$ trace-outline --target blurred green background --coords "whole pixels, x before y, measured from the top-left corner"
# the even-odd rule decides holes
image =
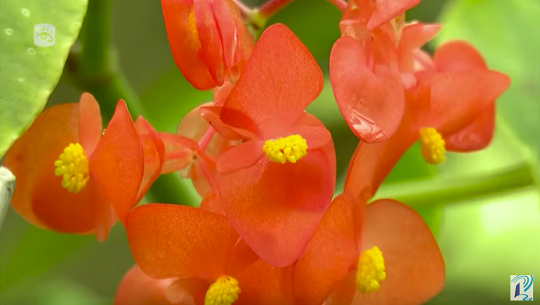
[[[433,305],[452,304],[506,304],[509,300],[509,274],[530,274],[540,279],[540,190],[538,184],[540,144],[540,7],[537,1],[478,0],[426,0],[408,13],[408,20],[443,23],[443,30],[429,49],[446,40],[456,38],[468,40],[480,50],[491,68],[507,73],[512,79],[512,86],[498,102],[497,131],[492,145],[483,152],[465,155],[451,154],[445,164],[435,167],[425,164],[416,145],[407,153],[389,177],[377,196],[397,198],[418,210],[436,235],[446,260],[447,282],[443,292],[428,303]],[[122,228],[118,224],[106,242],[98,244],[93,237],[65,235],[35,229],[10,209],[0,235],[0,304],[57,305],[111,305],[118,281],[133,263]],[[160,131],[172,132],[183,115],[200,103],[211,99],[211,93],[193,90],[176,68],[170,53],[158,0],[114,0],[112,4],[112,41],[122,69],[142,101],[146,118]],[[339,36],[338,26],[340,13],[324,0],[298,0],[274,16],[269,22],[282,22],[288,25],[310,49],[324,71],[327,71],[328,56],[333,43]],[[328,80],[323,92],[310,108],[331,130],[336,146],[339,173],[342,177],[357,141],[340,117]],[[50,99],[49,104],[77,101],[79,93],[64,75]],[[250,6],[261,1],[247,1]]]

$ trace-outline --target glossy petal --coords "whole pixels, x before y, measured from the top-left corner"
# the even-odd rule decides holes
[[[98,144],[94,153],[89,159],[89,169],[91,177],[96,181],[104,195],[108,203],[112,205],[119,219],[123,222],[128,211],[138,203],[135,201],[143,175],[144,160],[136,129],[127,109],[124,101],[119,101],[112,119],[107,127],[104,135]]]
[[[142,150],[144,162],[144,170],[142,180],[134,203],[138,203],[146,193],[152,184],[159,176],[162,171],[162,168],[165,157],[165,146],[156,130],[142,117],[138,117],[135,123],[135,125]]]
[[[190,207],[168,204],[148,204],[136,208],[129,215],[126,228],[129,243],[134,259],[144,272],[157,278],[180,277],[198,277],[214,281],[219,276],[223,274],[227,261],[227,257],[238,240],[238,235],[223,216]]]
[[[224,210],[231,224],[245,241],[263,259],[274,266],[281,267],[289,265],[297,259],[304,249],[330,201],[333,193],[334,183],[331,179],[333,175],[330,171],[332,167],[325,153],[321,150],[308,150],[307,155],[295,164],[288,163],[282,164],[269,162],[266,157],[260,158],[251,166],[238,170],[225,173],[220,171],[221,159],[218,165],[218,187]],[[241,145],[249,145],[248,142]]]
[[[352,304],[373,305],[415,305],[424,303],[440,292],[445,280],[445,270],[444,261],[438,246],[429,229],[418,214],[404,204],[391,200],[379,200],[367,206],[364,227],[362,238],[362,248],[367,249],[376,246],[383,252],[387,277],[385,281],[381,282],[381,287],[378,291],[368,294],[357,293]]]
[[[212,281],[194,277],[189,278],[185,278],[179,279],[173,282],[166,291],[167,299],[175,305],[203,305],[206,292],[212,283]]]
[[[218,159],[217,166],[217,171],[222,174],[227,174],[236,171],[251,167],[260,162],[262,158],[266,158],[262,150],[263,144],[264,146],[264,141],[261,140],[257,141],[248,141],[233,147],[227,151]]]
[[[323,75],[317,63],[309,51],[295,35],[285,25],[275,24],[266,29],[259,39],[247,64],[238,82],[226,101],[221,112],[222,121],[231,126],[248,130],[256,133],[276,124],[286,125],[294,123],[302,114],[307,105],[317,97],[323,86]]]
[[[167,287],[172,283],[173,279],[156,279],[146,275],[136,264],[125,274],[117,289],[114,302],[114,305],[172,305],[173,303],[169,302],[166,296]]]
[[[196,160],[190,169],[189,176],[191,178],[193,185],[201,197],[205,197],[212,192],[217,191],[216,181],[215,183],[217,173],[216,170],[216,166],[214,162],[204,155],[198,155]]]
[[[196,24],[192,24],[193,20],[189,21],[190,19],[189,14],[194,14],[193,9],[193,0],[161,0],[161,4],[169,43],[176,64],[184,76],[196,89],[203,90],[207,90],[215,87],[219,85],[212,77],[210,73],[206,61],[202,58],[198,56],[201,49],[201,43],[198,36]]]
[[[363,143],[359,143],[351,160],[346,177],[344,188],[344,193],[356,202],[362,201],[366,201],[374,195],[381,184],[397,162],[412,144],[418,139],[418,135],[417,131],[414,127],[410,115],[406,111],[400,126],[394,136],[384,142],[373,144]]]
[[[444,139],[446,143],[446,150],[457,152],[468,152],[477,151],[487,147],[492,140],[495,126],[495,105],[493,102],[488,108],[483,111],[469,124],[456,133],[446,136]]]
[[[78,132],[79,104],[70,103],[55,106],[47,109],[40,114],[29,128],[11,147],[5,155],[4,164],[17,178],[17,185],[11,201],[12,207],[22,216],[30,222],[41,227],[48,227],[52,225],[59,229],[73,229],[80,232],[91,231],[93,227],[92,213],[82,216],[89,219],[77,222],[73,228],[62,225],[57,226],[48,222],[44,223],[35,215],[32,207],[36,197],[40,197],[35,188],[44,189],[38,185],[45,181],[48,187],[61,189],[68,194],[60,185],[61,178],[54,176],[54,164],[63,150],[68,144],[78,142]],[[54,205],[54,200],[48,200],[50,204]],[[45,178],[39,177],[45,174]]]
[[[355,231],[355,213],[353,203],[343,194],[334,199],[324,215],[312,238],[304,252],[296,264],[294,271],[294,289],[297,304],[322,304],[339,281],[344,278],[358,260],[359,253]]]
[[[399,74],[384,65],[378,65],[374,71],[370,70],[364,58],[364,50],[360,42],[350,37],[342,37],[333,46],[330,57],[330,78],[335,97],[343,117],[355,135],[366,142],[371,143],[382,141],[390,137],[396,130],[403,114],[405,103],[403,89]]]
[[[368,29],[372,30],[400,15],[405,13],[405,11],[419,4],[421,0],[376,0],[376,9],[370,19],[367,25]]]
[[[463,71],[438,73],[426,73],[420,76],[420,84],[415,93],[415,102],[412,106],[417,120],[421,127],[435,127],[443,136],[455,133],[469,124],[498,97],[506,90],[510,83],[509,78],[505,75],[494,71],[484,70]]]
[[[87,93],[83,93],[79,101],[79,122],[78,126],[79,134],[79,141],[88,156],[92,154],[101,136],[103,128],[99,104],[91,94]]]

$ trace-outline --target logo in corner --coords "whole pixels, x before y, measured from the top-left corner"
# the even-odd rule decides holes
[[[533,275],[510,275],[510,301],[533,301]]]
[[[53,25],[49,24],[36,24],[34,27],[34,43],[36,46],[47,47],[53,46],[55,43],[55,28]]]

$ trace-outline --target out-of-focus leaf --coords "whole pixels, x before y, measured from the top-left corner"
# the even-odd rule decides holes
[[[340,37],[339,24],[341,16],[341,12],[330,4],[327,0],[298,0],[285,7],[271,18],[268,24],[278,23],[282,23],[288,26],[299,38],[311,52],[317,61],[324,62],[328,62],[330,51],[334,43]]]
[[[185,79],[175,66],[156,81],[141,97],[142,102],[145,107],[147,116],[146,118],[158,131],[175,133],[177,125],[186,114],[197,106],[205,102],[212,100],[212,95],[210,91],[199,91],[193,88]]]
[[[33,226],[28,226],[25,232],[20,240],[10,243],[15,245],[8,259],[1,262],[0,269],[0,291],[11,286],[28,277],[39,274],[57,263],[62,261],[74,252],[90,241],[95,240],[95,235],[86,236],[67,234],[61,234],[50,231],[39,229]],[[3,240],[2,247],[2,252],[7,250]]]
[[[54,278],[46,281],[40,280],[25,284],[17,287],[2,295],[2,305],[17,305],[21,304],[34,305],[71,305],[75,304],[80,305],[104,305],[111,304],[107,298],[98,295],[93,291],[83,285],[68,279]],[[30,291],[33,293],[26,293]]]
[[[0,128],[0,157],[4,154],[7,149],[14,141],[31,123],[35,117],[44,107],[50,94],[60,78],[69,50],[77,38],[86,10],[87,0],[76,0],[53,2],[38,0],[2,0],[0,11]]]
[[[506,1],[502,0],[453,0],[447,7],[443,13],[441,21],[444,26],[437,40],[438,43],[453,39],[464,39],[473,44],[485,58],[490,68],[503,72],[510,76],[512,84],[508,91],[503,95],[498,103],[499,110],[522,139],[535,150],[536,154],[540,157],[540,24],[540,6],[537,0]]]
[[[446,263],[447,280],[446,287],[440,295],[427,304],[433,305],[452,304],[474,305],[479,304],[506,304],[509,300],[509,275],[516,274],[529,274],[536,278],[540,277],[540,210],[536,202],[539,198],[538,194],[534,188],[504,196],[487,198],[483,200],[469,201],[446,207],[438,240]]]

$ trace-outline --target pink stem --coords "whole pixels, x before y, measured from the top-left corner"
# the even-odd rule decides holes
[[[208,129],[199,141],[198,144],[200,152],[204,153],[208,145],[213,137],[215,133],[215,129],[212,127],[210,125]]]
[[[289,4],[295,0],[270,0],[264,4],[259,10],[259,14],[265,17],[265,18],[269,18],[280,10],[284,7]]]
[[[241,0],[233,0],[234,2],[237,6],[241,12],[243,16],[249,16],[253,10],[249,8],[249,7],[244,4],[243,4]]]
[[[347,6],[347,3],[343,0],[328,0],[328,1],[341,11],[344,12]]]

